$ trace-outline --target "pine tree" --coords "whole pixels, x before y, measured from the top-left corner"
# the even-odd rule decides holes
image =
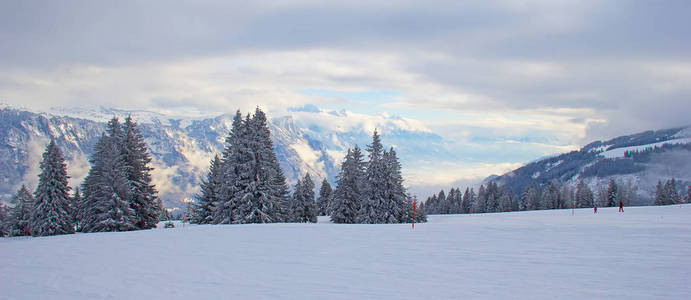
[[[309,175],[307,173],[300,182],[299,180],[294,192],[292,210],[291,216],[294,221],[304,223],[310,222],[315,223],[317,222],[317,211],[314,196],[314,184]]]
[[[147,229],[154,228],[158,222],[161,209],[160,202],[157,196],[157,192],[152,182],[150,171],[154,170],[150,166],[151,158],[147,151],[147,147],[142,134],[137,125],[129,115],[125,120],[122,130],[122,135],[119,141],[122,154],[122,158],[125,165],[125,171],[130,191],[128,200],[134,213],[135,225],[138,229]]]
[[[329,182],[328,182],[325,177],[321,184],[319,192],[319,196],[317,200],[317,205],[319,212],[320,216],[330,215],[330,212],[328,210],[328,206],[333,196],[333,191],[331,186]]]
[[[609,207],[614,207],[618,206],[618,198],[617,200],[618,190],[617,183],[612,179],[610,179],[607,189],[607,201],[606,206]]]
[[[375,129],[372,139],[372,143],[367,146],[368,157],[369,159],[365,172],[362,194],[363,199],[358,216],[358,222],[369,224],[383,223],[387,222],[389,213],[385,208],[385,176],[385,168],[383,160],[383,147],[377,131]]]
[[[384,166],[384,191],[383,208],[383,219],[385,223],[395,223],[406,222],[406,215],[412,204],[405,188],[403,185],[403,180],[401,172],[401,165],[393,148],[388,151],[384,151],[382,159]]]
[[[71,200],[70,205],[70,213],[72,217],[72,221],[75,225],[76,227],[79,220],[78,211],[79,204],[82,200],[81,197],[81,193],[78,186],[75,189],[74,193],[70,200]]]
[[[245,148],[245,141],[247,138],[247,124],[243,121],[243,117],[240,111],[238,110],[233,120],[232,127],[228,135],[225,140],[226,146],[224,150],[220,170],[222,173],[221,183],[218,189],[219,194],[215,204],[214,219],[213,224],[229,224],[234,223],[235,214],[239,214],[236,210],[239,204],[239,200],[236,196],[240,188],[239,181],[239,168],[240,150]]]
[[[549,181],[545,185],[542,192],[540,200],[540,209],[553,209],[557,208],[559,200],[559,194],[558,190],[553,182]]]
[[[4,203],[0,202],[0,237],[4,237],[8,235],[9,233],[9,225],[8,227],[9,219],[9,215],[8,208]]]
[[[664,199],[665,195],[664,196],[662,184],[660,180],[658,180],[658,182],[656,186],[656,190],[655,194],[654,205],[665,205],[666,200]]]
[[[74,233],[73,217],[70,213],[70,201],[67,171],[65,161],[61,153],[54,140],[51,140],[44,153],[40,165],[41,172],[39,176],[39,182],[36,190],[34,194],[34,204],[31,218],[30,231],[33,236],[42,236]]]
[[[663,205],[670,205],[679,203],[679,196],[676,187],[676,181],[673,177],[672,179],[667,181],[663,187],[664,203]]]
[[[469,188],[466,188],[466,189],[462,197],[461,204],[461,213],[465,214],[470,213],[470,210],[472,206],[472,198],[471,193]]]
[[[6,231],[9,236],[23,236],[29,234],[29,228],[31,220],[31,216],[34,203],[34,197],[28,190],[24,184],[21,187],[9,202],[15,206],[10,210],[6,226]]]
[[[211,162],[209,170],[205,179],[202,179],[200,194],[196,195],[196,202],[194,206],[191,221],[192,223],[201,224],[212,224],[214,220],[215,205],[219,201],[220,189],[223,177],[223,171],[221,161],[217,154]]]
[[[691,203],[691,185],[688,185],[687,188],[687,194],[685,199],[685,203]]]
[[[578,184],[576,190],[576,204],[578,208],[586,208],[593,207],[594,203],[594,196],[592,190],[581,180]]]
[[[348,149],[347,153],[341,165],[340,171],[337,177],[336,187],[334,191],[334,195],[328,209],[331,214],[330,218],[333,223],[356,223],[361,203],[361,189],[362,179],[364,175],[364,171],[362,159],[362,154],[357,144],[352,150]]]
[[[83,199],[79,208],[81,218],[79,230],[85,232],[123,231],[135,230],[137,219],[129,201],[130,185],[127,179],[126,165],[124,161],[118,138],[121,134],[112,129],[120,127],[114,118],[109,124],[107,132],[112,135],[103,134],[95,146],[93,154],[90,161],[92,166],[82,185]]]

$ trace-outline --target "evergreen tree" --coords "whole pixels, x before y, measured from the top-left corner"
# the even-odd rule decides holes
[[[592,191],[582,180],[577,184],[576,195],[576,204],[578,208],[586,208],[593,207],[594,203],[594,196]]]
[[[691,185],[688,185],[687,188],[687,193],[685,201],[685,203],[691,203]]]
[[[361,150],[356,145],[352,150],[348,149],[347,154],[342,162],[340,171],[337,177],[336,187],[334,191],[334,196],[329,206],[330,218],[333,223],[356,223],[361,203],[361,184],[364,173]]]
[[[609,207],[614,207],[618,206],[618,200],[617,196],[618,194],[618,190],[617,183],[613,180],[615,179],[610,179],[607,189],[607,201],[606,206]]]
[[[525,210],[536,210],[540,209],[540,201],[539,192],[536,186],[532,185],[528,185],[522,194],[521,203],[524,203]]]
[[[660,180],[658,180],[658,182],[656,186],[656,190],[655,194],[654,205],[665,205],[666,201],[664,198],[664,196],[662,184]]]
[[[41,172],[39,176],[39,182],[36,190],[34,194],[34,204],[31,218],[30,229],[32,235],[37,236],[42,236],[74,233],[73,217],[70,213],[70,201],[67,171],[66,170],[66,164],[62,155],[54,140],[51,140],[44,153],[40,165]]]
[[[220,189],[223,178],[223,171],[221,161],[217,154],[211,162],[206,178],[202,179],[200,194],[196,195],[196,202],[194,206],[191,221],[192,223],[201,224],[212,224],[214,220],[215,205],[219,201]]]
[[[152,183],[150,171],[154,170],[150,166],[151,158],[147,151],[147,146],[140,130],[129,115],[125,121],[119,142],[122,153],[122,158],[125,165],[125,172],[127,180],[129,184],[129,202],[134,213],[135,225],[138,229],[147,229],[154,228],[158,222],[158,217],[162,208],[159,201],[155,187]]]
[[[487,202],[487,194],[484,185],[481,185],[478,191],[477,200],[475,204],[476,204],[473,210],[474,212],[479,213],[484,213],[486,212]]]
[[[0,202],[0,237],[4,237],[8,235],[9,233],[9,225],[8,227],[9,219],[9,215],[8,208],[4,203]]]
[[[403,180],[401,172],[401,165],[393,148],[388,151],[384,151],[382,159],[384,166],[384,187],[385,189],[383,203],[383,219],[385,223],[395,223],[406,222],[408,212],[407,211],[411,209],[412,203],[403,184]]]
[[[676,187],[676,181],[673,177],[672,179],[667,181],[663,187],[664,203],[663,205],[670,205],[679,203],[679,196]]]
[[[306,174],[300,182],[299,180],[293,195],[293,207],[291,216],[294,221],[304,223],[310,222],[315,223],[317,222],[317,212],[314,193],[314,184],[309,174]]]
[[[82,218],[79,230],[85,232],[124,231],[135,230],[137,219],[134,211],[129,201],[130,186],[128,181],[126,168],[118,138],[118,132],[112,130],[117,124],[116,119],[109,121],[108,135],[104,134],[95,145],[94,152],[90,161],[92,166],[82,185],[83,197],[82,205],[78,206]]]
[[[78,211],[79,204],[82,200],[81,197],[81,193],[78,186],[75,189],[74,193],[70,200],[71,200],[70,205],[70,214],[72,217],[72,222],[76,227],[79,220]]]
[[[234,223],[235,214],[239,214],[236,210],[239,204],[239,200],[236,194],[241,186],[239,184],[239,165],[241,149],[245,152],[246,144],[244,141],[247,139],[247,124],[243,121],[243,117],[240,111],[238,110],[233,120],[232,127],[228,135],[225,140],[226,146],[223,152],[222,162],[222,166],[219,171],[222,173],[221,185],[217,187],[219,194],[215,204],[214,217],[213,224],[229,224]]]
[[[320,216],[330,215],[330,212],[328,210],[328,206],[333,196],[333,191],[331,186],[329,182],[328,182],[325,177],[321,184],[319,192],[319,196],[317,200],[317,205]]]
[[[372,142],[367,148],[369,161],[368,161],[363,182],[362,196],[363,200],[358,215],[358,222],[367,224],[386,223],[396,219],[386,208],[385,199],[386,184],[385,181],[386,173],[385,166],[383,160],[383,146],[377,131],[375,130],[372,138]]]
[[[554,209],[558,208],[559,204],[559,192],[554,183],[550,181],[545,184],[542,192],[540,202],[540,209]]]
[[[15,206],[10,210],[5,229],[9,236],[23,236],[29,234],[29,228],[31,220],[31,216],[34,203],[34,197],[28,190],[24,184],[21,187],[9,202]]]
[[[465,214],[469,213],[473,203],[471,193],[469,188],[466,188],[466,189],[462,197],[461,204],[461,213]]]

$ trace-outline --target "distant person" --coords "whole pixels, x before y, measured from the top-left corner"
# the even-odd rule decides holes
[[[619,208],[619,212],[624,212],[624,205],[622,201],[620,201]]]
[[[596,215],[597,211],[597,205],[598,204],[594,203],[594,212]]]

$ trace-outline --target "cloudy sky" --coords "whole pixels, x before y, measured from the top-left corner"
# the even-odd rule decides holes
[[[32,108],[102,105],[130,109],[147,109],[196,115],[251,109],[259,104],[272,115],[285,114],[289,108],[312,104],[327,110],[345,109],[365,117],[398,116],[453,141],[475,149],[490,149],[484,159],[474,157],[462,177],[483,176],[510,168],[530,159],[579,147],[592,140],[646,130],[691,124],[691,1],[350,1],[343,1],[71,1],[1,1],[0,6],[0,102]]]

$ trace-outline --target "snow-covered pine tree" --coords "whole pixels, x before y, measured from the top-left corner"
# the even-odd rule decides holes
[[[94,152],[90,161],[92,166],[82,184],[83,200],[79,208],[81,217],[79,230],[85,232],[127,231],[137,229],[136,222],[136,216],[129,202],[130,185],[127,179],[126,167],[119,144],[118,133],[112,129],[118,126],[117,122],[110,122],[107,130],[111,135],[103,134],[94,147]]]
[[[333,196],[333,191],[331,186],[325,177],[321,184],[317,201],[317,207],[319,211],[320,216],[330,215],[330,212],[328,210],[329,203],[330,203]]]
[[[82,200],[81,197],[81,193],[78,186],[75,188],[73,196],[70,199],[70,213],[72,217],[72,222],[76,227],[79,220],[78,212],[79,214],[78,208],[79,204]]]
[[[500,210],[499,205],[500,207],[499,195],[500,197],[499,188],[496,182],[488,182],[486,189],[486,198],[485,202],[486,204],[486,212],[499,212]]]
[[[134,212],[136,221],[135,226],[139,229],[147,229],[154,228],[158,222],[160,213],[162,209],[155,187],[152,183],[150,172],[154,169],[149,166],[151,158],[147,151],[147,147],[140,129],[138,127],[137,123],[132,120],[131,116],[128,115],[122,128],[122,136],[120,142],[120,146],[125,166],[126,177],[130,186],[129,201]]]
[[[554,209],[558,208],[559,196],[559,192],[555,185],[552,181],[548,181],[543,188],[540,198],[540,209]]]
[[[593,207],[594,203],[594,196],[592,190],[585,184],[583,180],[580,180],[577,186],[576,191],[576,204],[578,208],[586,208]]]
[[[687,194],[685,198],[685,203],[691,203],[691,185],[688,185],[687,188]]]
[[[214,218],[215,206],[219,199],[220,189],[222,183],[223,175],[221,160],[217,154],[211,161],[207,176],[201,180],[201,185],[200,194],[195,196],[196,202],[193,207],[193,212],[191,218],[191,223],[202,224],[213,224]]]
[[[237,209],[235,210],[233,223],[266,223],[279,222],[283,220],[284,209],[288,200],[288,189],[271,141],[265,114],[258,107],[252,118],[248,115],[245,120],[245,130],[241,137],[237,150],[235,164],[235,185],[232,203],[237,203]]]
[[[9,221],[9,213],[8,208],[4,203],[0,202],[0,237],[4,237],[8,235],[9,233],[8,223]]]
[[[328,209],[331,214],[330,218],[333,223],[357,223],[357,218],[361,203],[361,186],[364,173],[361,149],[357,145],[352,149],[348,149],[347,153],[344,160],[341,165],[340,171],[337,177],[336,187],[334,191],[334,195]]]
[[[9,236],[23,236],[29,234],[29,228],[34,201],[34,197],[28,190],[23,183],[21,187],[9,202],[15,206],[10,211],[6,226],[6,231]]]
[[[538,188],[534,185],[530,185],[526,186],[526,188],[523,193],[522,196],[521,202],[526,204],[525,205],[525,209],[528,210],[536,210],[540,209],[540,200]]]
[[[237,209],[239,205],[239,200],[236,194],[239,188],[239,168],[240,150],[246,148],[247,124],[243,121],[243,117],[240,111],[238,110],[233,120],[231,129],[225,140],[226,145],[222,155],[221,167],[222,177],[220,184],[217,188],[218,192],[213,219],[213,224],[230,224],[234,223],[236,214],[239,216]]]
[[[606,206],[609,207],[613,207],[618,206],[618,201],[617,197],[618,193],[618,187],[616,182],[611,178],[609,181],[607,189],[607,197]]]
[[[447,198],[446,194],[443,189],[437,194],[436,201],[436,213],[439,214],[448,214],[448,207]]]
[[[405,188],[403,185],[403,180],[401,172],[401,165],[393,148],[388,151],[384,151],[382,158],[384,166],[384,189],[385,187],[383,206],[384,211],[383,214],[385,223],[397,223],[406,222],[406,215],[408,210],[412,209],[412,204]]]
[[[676,187],[676,181],[673,177],[671,180],[666,181],[666,182],[663,188],[664,202],[663,206],[664,205],[678,204],[679,202],[679,196]]]
[[[658,180],[658,182],[656,186],[656,189],[654,201],[654,205],[666,205],[663,203],[667,202],[663,199],[665,195],[664,196],[662,184],[660,180]]]
[[[363,180],[362,201],[360,209],[358,213],[358,222],[368,224],[386,223],[396,218],[387,210],[385,202],[386,182],[385,184],[386,170],[383,159],[383,146],[378,133],[375,129],[372,139],[372,143],[367,146],[368,158],[367,166],[365,170],[365,175]]]
[[[291,217],[292,221],[303,223],[311,222],[316,224],[317,220],[317,213],[314,191],[315,186],[308,173],[298,183],[294,192],[292,203],[293,203]]]
[[[473,209],[473,212],[480,213],[484,213],[486,212],[487,204],[487,196],[486,189],[484,185],[481,185],[478,191],[477,200]]]
[[[573,189],[568,186],[567,184],[563,184],[560,193],[560,202],[561,208],[571,208],[574,201],[574,196]]]
[[[34,204],[31,218],[30,231],[33,236],[43,236],[74,233],[73,217],[70,213],[70,201],[68,179],[65,161],[61,153],[54,140],[51,140],[44,153],[40,165],[39,183],[34,194]]]
[[[472,198],[471,193],[469,188],[466,188],[466,189],[462,197],[461,204],[461,213],[465,214],[470,213],[470,209],[472,208]]]

